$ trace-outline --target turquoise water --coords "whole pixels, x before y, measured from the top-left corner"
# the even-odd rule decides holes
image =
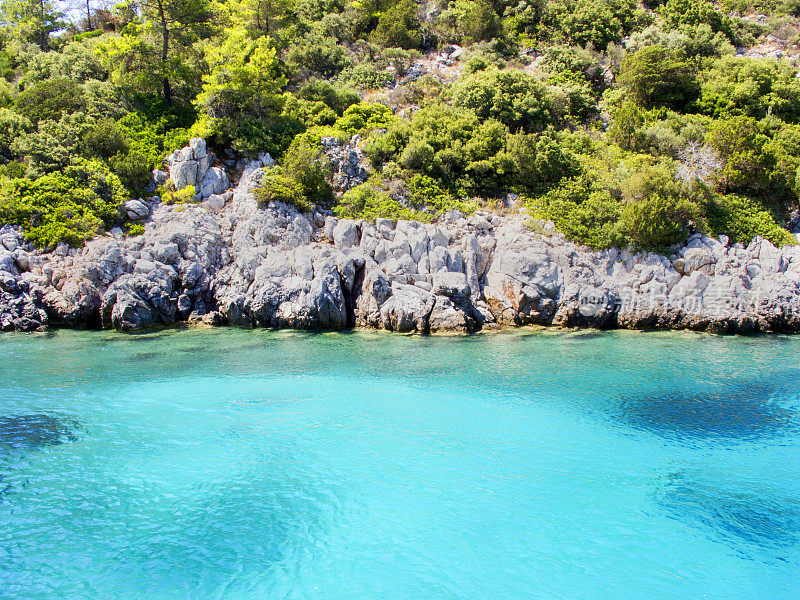
[[[48,335],[7,334],[0,337],[0,598],[433,600],[444,599],[797,599],[800,590],[800,337],[734,338],[667,333],[521,332],[458,338],[424,338],[375,333],[332,334],[192,329],[139,335],[62,331]]]

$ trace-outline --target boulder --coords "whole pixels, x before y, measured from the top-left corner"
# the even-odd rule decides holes
[[[469,298],[471,294],[471,288],[467,281],[467,277],[464,273],[456,272],[440,272],[433,275],[433,279],[432,290],[434,294],[454,298]]]
[[[123,206],[127,216],[130,220],[137,221],[143,221],[149,218],[150,214],[150,208],[140,199],[130,199]]]

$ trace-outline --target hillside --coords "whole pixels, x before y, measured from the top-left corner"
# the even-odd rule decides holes
[[[202,199],[197,190],[164,178],[165,157],[198,136],[207,142],[211,161],[235,182],[245,161],[266,152],[279,163],[264,179],[260,197],[355,218],[403,218],[430,222],[454,207],[467,215],[480,207],[498,213],[528,211],[532,217],[549,220],[570,240],[596,248],[666,249],[698,231],[747,244],[757,234],[779,245],[796,242],[800,148],[800,82],[797,77],[800,6],[795,3],[713,4],[704,0],[675,0],[642,6],[628,0],[566,0],[554,2],[463,0],[447,3],[256,0],[221,2],[202,0],[148,0],[89,11],[81,21],[66,23],[56,3],[4,0],[0,61],[0,221],[23,226],[27,238],[42,248],[64,241],[74,246],[118,225],[132,236],[143,231],[120,206],[129,198],[159,199],[164,204],[191,204]],[[350,141],[358,155],[359,177],[340,177],[319,140]]]

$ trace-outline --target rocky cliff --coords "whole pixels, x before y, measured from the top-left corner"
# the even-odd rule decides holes
[[[130,217],[145,221],[144,235],[125,239],[120,232],[93,240],[80,250],[61,245],[49,254],[32,250],[19,230],[5,225],[0,231],[0,329],[27,331],[49,326],[93,326],[130,330],[185,321],[237,325],[310,329],[339,329],[356,326],[417,333],[468,332],[497,327],[531,325],[696,329],[717,332],[768,332],[800,330],[800,247],[777,248],[760,238],[745,247],[697,235],[671,256],[613,250],[594,252],[571,243],[545,226],[533,232],[525,215],[504,217],[480,212],[469,217],[450,212],[435,225],[380,219],[375,224],[336,218],[319,213],[303,215],[282,203],[259,209],[252,191],[271,161],[265,159],[247,164],[236,188],[225,193],[227,177],[221,169],[214,172],[198,147],[172,156],[174,175],[197,183],[199,204],[169,206],[133,200],[124,207]]]

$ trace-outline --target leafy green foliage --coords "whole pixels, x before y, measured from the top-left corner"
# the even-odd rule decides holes
[[[765,238],[777,246],[797,243],[797,239],[785,229],[779,226],[770,212],[762,207],[755,201],[744,196],[732,195],[715,196],[705,203],[703,209],[712,232],[728,235],[732,242],[747,244],[757,235]]]
[[[86,195],[93,184],[69,170],[83,164],[114,179],[121,194],[143,194],[154,168],[163,168],[164,156],[200,135],[217,155],[231,148],[250,157],[269,151],[282,165],[265,174],[259,193],[262,202],[285,201],[305,211],[319,205],[356,218],[411,218],[429,221],[452,207],[467,213],[479,204],[492,206],[511,191],[529,198],[533,214],[550,219],[571,238],[596,247],[624,246],[663,250],[696,229],[724,233],[742,241],[755,234],[790,242],[779,223],[800,208],[800,84],[789,62],[734,57],[735,46],[751,46],[762,33],[794,31],[793,6],[765,0],[746,6],[737,0],[670,0],[638,4],[632,0],[453,0],[439,6],[440,14],[412,0],[225,0],[141,0],[93,13],[94,32],[78,22],[62,34],[54,29],[61,18],[55,6],[31,0],[0,0],[0,177],[6,214],[36,231],[41,244],[63,239],[77,244],[122,216],[103,213]],[[373,178],[336,201],[331,188],[331,169],[319,143],[322,135],[347,140],[357,132],[374,169]],[[169,184],[158,192],[165,203],[194,203],[196,190],[173,190]],[[464,53],[457,59],[432,61],[419,51],[448,50],[447,44],[462,44]],[[752,7],[771,16],[764,24],[734,16]]]
[[[501,71],[496,68],[488,68],[463,77],[452,86],[451,95],[456,106],[471,109],[481,119],[495,119],[513,130],[522,129],[526,131],[540,130],[553,121],[552,104],[545,87],[534,78],[517,71]]]
[[[110,119],[102,119],[96,123],[92,129],[88,131],[86,135],[81,141],[82,148],[88,155],[108,160],[112,157],[118,154],[124,154],[129,150],[130,144],[122,127],[114,121]]]
[[[48,174],[33,180],[22,178],[0,180],[0,217],[2,221],[23,226],[26,237],[40,247],[51,246],[61,241],[78,247],[119,218],[119,209],[127,194],[119,179],[99,161],[79,161],[68,166],[61,172]]]
[[[284,175],[293,180],[298,184],[304,198],[310,203],[325,206],[330,204],[332,197],[332,188],[330,183],[331,171],[329,161],[322,151],[319,144],[319,138],[311,133],[307,133],[296,137],[284,155],[282,163]]]
[[[370,41],[383,47],[411,49],[419,48],[421,44],[420,24],[417,18],[417,3],[413,0],[401,0],[394,4],[381,14],[376,27],[370,35]]]
[[[286,141],[283,137],[290,125],[290,116],[283,114],[286,97],[280,92],[286,81],[280,71],[276,52],[266,37],[251,41],[244,30],[237,30],[230,33],[225,44],[213,49],[206,55],[212,70],[204,79],[203,91],[194,102],[198,109],[206,114],[209,133],[215,134],[224,141],[232,143],[233,147],[247,154],[254,155],[259,151],[267,150],[276,153],[285,147]]]
[[[438,23],[443,32],[446,41],[468,45],[477,42],[491,40],[502,35],[502,27],[500,18],[487,0],[454,0],[449,3],[448,7],[441,15]]]
[[[84,108],[84,102],[83,91],[79,85],[71,79],[63,77],[44,81],[21,92],[16,100],[16,110],[24,115],[35,124],[47,120],[58,120],[63,114],[72,114]]]
[[[387,128],[393,119],[393,114],[390,108],[382,104],[359,103],[361,104],[355,104],[347,108],[341,118],[336,121],[335,128],[351,135],[363,131],[375,129],[383,129]]]
[[[633,100],[642,107],[666,106],[680,110],[696,99],[700,91],[699,86],[693,74],[693,68],[685,58],[663,46],[656,45],[646,47],[623,59],[619,80],[621,85],[626,87]]]
[[[420,220],[420,216],[417,212],[404,206],[380,189],[376,189],[375,182],[367,182],[347,191],[333,211],[337,217],[356,219],[363,219],[367,221],[374,221],[378,218]],[[423,218],[421,220],[430,220]]]
[[[542,18],[543,23],[549,30],[549,36],[559,41],[586,46],[590,44],[596,49],[605,49],[609,43],[618,43],[633,25],[636,15],[636,3],[630,0],[557,0],[547,3],[546,10]]]
[[[758,60],[747,58],[724,57],[714,63],[708,71],[703,74],[702,90],[699,106],[702,111],[717,118],[728,116],[743,115],[759,119],[769,114],[774,115],[788,122],[796,123],[800,118],[800,83],[795,76],[795,71],[785,63],[779,63],[768,59]]]
[[[29,119],[10,110],[4,108],[0,108],[0,158],[7,160],[11,159],[16,155],[11,149],[12,143],[19,137],[32,130],[32,125]]]
[[[158,190],[162,202],[167,205],[182,204],[193,204],[198,201],[197,192],[195,186],[189,185],[182,189],[176,190],[173,181],[168,179],[167,183]]]
[[[296,180],[291,177],[284,175],[279,168],[271,170],[264,175],[261,180],[259,186],[255,188],[254,193],[260,206],[267,206],[271,201],[280,202],[294,206],[301,212],[308,212],[313,208],[312,204],[305,198],[303,186]]]

